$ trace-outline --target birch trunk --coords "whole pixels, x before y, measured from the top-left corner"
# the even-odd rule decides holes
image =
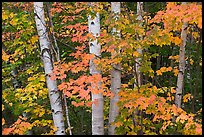
[[[177,81],[176,95],[175,99],[175,103],[177,107],[181,108],[181,103],[183,88],[184,79],[185,65],[185,49],[187,38],[187,29],[188,25],[187,22],[184,22],[182,26],[181,36],[182,42],[180,46],[179,57],[179,71]],[[182,2],[182,4],[185,4],[185,2]]]
[[[141,59],[142,58],[136,58],[136,62],[139,62],[134,65],[136,65],[136,75],[137,73],[136,80],[136,84],[138,87],[141,86],[142,83],[141,78],[141,74],[139,68],[140,70],[140,64],[137,64],[140,63]],[[143,12],[143,2],[137,2],[137,16],[138,14],[137,20],[142,21],[143,20],[142,16]],[[137,51],[141,56],[142,54],[142,49],[140,48],[138,48]],[[142,39],[142,37],[141,37],[138,39]]]
[[[57,84],[55,80],[51,80],[49,76],[49,74],[53,72],[53,65],[51,52],[50,43],[48,38],[48,34],[46,30],[45,19],[44,13],[43,2],[34,2],[34,6],[35,20],[38,34],[39,38],[40,45],[41,51],[41,55],[43,62],[46,79],[46,81],[49,93],[50,102],[51,106],[54,125],[57,129],[56,133],[54,134],[59,135],[65,135],[65,131],[64,120],[62,111],[62,107],[60,95],[58,91]]]
[[[140,59],[139,57],[135,59],[135,80],[134,87],[138,87],[138,91],[140,91],[140,87],[142,84],[142,75],[139,69],[140,69],[140,67],[141,57]],[[133,120],[134,126],[140,125],[139,122],[142,121],[142,112],[137,109],[139,108],[136,108],[135,113],[133,111]],[[143,2],[137,2],[137,16],[138,14],[137,20],[141,21],[143,20],[142,16],[143,12]],[[142,56],[142,50],[141,48],[137,48],[137,52]],[[142,128],[141,130],[139,130],[137,134],[143,134],[142,132]],[[138,40],[143,39],[142,37],[139,37]],[[139,24],[140,26],[143,24]]]
[[[111,71],[111,87],[110,89],[114,96],[110,99],[110,104],[109,117],[109,121],[108,134],[111,135],[115,135],[115,125],[112,124],[115,120],[119,113],[119,109],[117,105],[117,103],[119,100],[118,92],[120,91],[121,85],[121,65],[120,63],[118,64],[113,64],[113,69]],[[111,11],[116,14],[121,14],[120,13],[120,2],[111,2]],[[115,28],[113,28],[112,33],[113,31],[113,35],[118,36],[120,40],[120,31]],[[117,18],[119,18],[119,15],[116,15],[116,16],[112,18],[115,19],[117,22]],[[116,52],[112,54],[117,54],[117,51],[114,51]],[[118,50],[119,52],[119,49]]]
[[[92,90],[92,102],[97,101],[97,103],[95,105],[93,102],[92,107],[92,135],[104,135],[104,115],[103,108],[104,104],[103,99],[103,94],[101,93],[95,94]],[[100,57],[101,55],[101,47],[97,40],[97,39],[95,40],[90,40],[89,42],[89,46],[90,54],[94,54],[94,59],[91,59],[90,62],[90,73],[91,75],[100,74],[101,76],[101,71],[96,68],[98,67],[94,64],[93,60],[97,57]],[[96,13],[96,17],[93,18],[95,19],[91,19],[91,17],[89,14],[88,21],[89,33],[93,34],[93,36],[97,38],[98,37],[100,36],[100,20],[99,13]],[[96,88],[100,89],[101,84],[100,80],[97,85],[94,85],[94,83],[91,83],[92,89]]]

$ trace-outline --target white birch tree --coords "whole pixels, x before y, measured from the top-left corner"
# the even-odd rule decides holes
[[[113,69],[111,71],[111,85],[110,89],[113,94],[113,96],[110,100],[109,120],[108,134],[110,135],[114,135],[115,133],[115,125],[112,124],[115,120],[119,113],[119,109],[117,105],[117,103],[119,100],[118,92],[120,91],[121,85],[121,64],[119,63],[117,64],[113,64]],[[111,11],[116,15],[112,18],[116,21],[118,20],[120,12],[120,2],[111,2]],[[119,38],[117,39],[120,39],[120,30],[116,30],[116,28],[113,28],[112,32],[114,37],[115,36]],[[118,54],[116,50],[113,54]],[[119,48],[118,51],[119,53]],[[113,56],[115,55],[111,55]]]
[[[65,135],[65,131],[64,120],[63,116],[61,100],[60,95],[58,91],[56,80],[51,80],[49,76],[53,71],[53,66],[52,57],[51,53],[50,42],[48,38],[48,34],[46,29],[45,20],[44,10],[43,6],[43,2],[34,2],[34,6],[35,20],[38,34],[39,38],[41,53],[40,52],[43,62],[46,79],[46,81],[48,89],[50,101],[51,106],[54,125],[57,129],[55,134],[58,135]]]
[[[142,86],[142,72],[141,74],[140,69],[141,57],[138,57],[135,60],[136,64],[135,62],[135,78],[134,87],[137,87],[139,91],[141,84]],[[143,18],[142,15],[144,11],[143,10],[143,2],[137,2],[137,20],[141,22],[142,22]],[[139,114],[140,112],[137,107],[134,113],[133,111],[133,120],[134,126],[140,125],[139,124],[140,119],[139,115],[141,114]],[[141,48],[137,48],[137,52],[141,55],[139,56],[142,56],[143,52],[142,54],[142,50]],[[139,40],[144,38],[140,36],[136,39]],[[142,134],[142,130],[140,130],[139,129],[138,134]],[[141,26],[142,24],[140,23],[139,25]]]
[[[181,108],[181,103],[183,88],[184,79],[185,65],[185,48],[187,40],[187,30],[188,24],[187,22],[183,22],[181,34],[181,38],[182,42],[180,46],[179,55],[179,71],[177,79],[177,83],[176,92],[175,99],[175,103],[177,107]],[[186,4],[186,2],[182,2],[182,4]]]
[[[96,105],[94,102],[92,105],[92,135],[104,135],[104,114],[103,109],[104,105],[103,98],[103,94],[101,93],[97,93],[97,94],[92,91],[92,102],[97,101]],[[93,60],[101,56],[101,47],[97,40],[91,40],[90,38],[89,45],[90,54],[94,54],[94,58],[90,60],[90,73],[91,75],[100,74],[101,76],[101,71],[98,69],[97,68],[96,64],[94,64]],[[92,19],[90,14],[88,17],[88,23],[89,33],[90,33],[96,38],[100,36],[100,18],[99,13],[96,13],[96,16]],[[95,83],[91,83],[92,88],[93,90],[96,88],[100,89],[101,84],[100,80],[96,86]],[[91,5],[92,7],[92,2]]]
[[[141,74],[139,68],[140,70],[140,64],[137,64],[140,63],[141,59],[142,58],[136,58],[136,62],[138,62],[135,64],[136,68],[136,74],[137,72],[136,81],[136,85],[134,86],[138,85],[136,86],[141,86],[141,82],[142,84],[141,79]],[[137,2],[137,16],[138,14],[137,20],[142,21],[143,20],[142,15],[144,11],[143,10],[143,2]],[[141,55],[142,55],[142,49],[141,48],[137,48],[137,52]],[[138,38],[141,39],[142,39],[142,37]]]

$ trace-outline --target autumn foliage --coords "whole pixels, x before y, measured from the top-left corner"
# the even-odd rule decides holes
[[[202,5],[195,2],[184,5],[179,2],[168,2],[163,10],[158,11],[151,15],[147,12],[144,13],[142,25],[137,19],[137,15],[123,7],[121,11],[120,19],[116,22],[110,18],[113,16],[110,12],[110,4],[106,2],[99,2],[98,7],[92,11],[87,3],[83,2],[73,2],[67,3],[53,2],[50,12],[52,16],[54,24],[54,31],[60,50],[60,61],[55,60],[53,72],[49,75],[52,80],[57,80],[58,84],[58,92],[64,94],[69,101],[69,108],[74,106],[74,110],[82,108],[90,111],[92,102],[97,104],[97,100],[91,102],[91,93],[97,94],[102,92],[105,98],[104,119],[107,120],[110,100],[114,95],[110,91],[110,72],[114,64],[121,63],[122,83],[121,91],[119,93],[120,98],[118,104],[120,112],[115,122],[117,134],[121,134],[136,135],[140,133],[147,135],[169,135],[173,134],[186,135],[202,135],[202,121],[201,117],[202,109],[202,105],[195,108],[196,112],[191,112],[188,108],[192,102],[196,95],[190,92],[190,88],[186,88],[182,100],[183,108],[178,108],[174,103],[176,88],[176,78],[179,72],[178,67],[178,48],[182,42],[181,35],[182,21],[189,22],[188,33],[194,43],[186,47],[194,50],[202,43],[201,39],[202,25]],[[53,134],[56,129],[53,125],[48,96],[48,92],[42,66],[38,44],[38,38],[34,21],[33,10],[33,2],[24,4],[17,2],[16,4],[8,3],[4,3],[2,9],[2,41],[7,49],[6,51],[2,49],[2,102],[3,106],[2,113],[2,135],[21,135],[26,134],[29,130],[33,130],[35,134]],[[89,53],[89,47],[88,40],[95,38],[88,32],[87,15],[97,11],[102,15],[101,22],[101,33],[98,40],[102,48],[100,57],[95,57]],[[196,55],[190,52],[186,60],[192,70],[202,66],[202,57]],[[141,86],[134,87],[135,77],[135,63],[138,63],[144,79]],[[89,70],[89,65],[91,58],[101,71],[101,74],[90,75]],[[20,86],[14,90],[12,81],[16,79],[9,74],[14,68],[18,68],[17,80],[21,82]],[[112,36],[111,31],[113,27],[121,29],[121,39]],[[6,115],[10,109],[12,112],[13,120],[9,121]],[[29,113],[28,118],[22,117],[22,113]],[[140,47],[143,51],[142,55],[136,50]],[[135,62],[136,58],[142,58],[140,62]],[[113,56],[110,55],[116,50],[119,51]],[[100,82],[100,89],[96,86],[98,82]],[[137,39],[142,36],[144,39]],[[74,130],[76,125],[72,125]],[[175,54],[171,53],[174,49]]]

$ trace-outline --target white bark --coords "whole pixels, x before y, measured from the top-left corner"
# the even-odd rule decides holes
[[[54,134],[59,135],[65,135],[64,119],[63,117],[61,101],[60,95],[58,91],[57,84],[55,80],[51,80],[49,76],[47,75],[53,72],[53,66],[52,57],[50,53],[51,49],[50,48],[50,43],[48,38],[48,34],[46,30],[45,21],[44,10],[43,6],[43,2],[34,2],[34,6],[35,20],[40,43],[41,53],[42,58],[45,72],[46,77],[46,81],[49,93],[50,102],[51,106],[54,125],[57,129],[56,133]]]
[[[187,40],[187,30],[188,24],[187,22],[183,22],[182,28],[181,35],[182,42],[180,46],[179,57],[179,71],[177,79],[177,85],[176,92],[175,103],[177,107],[181,108],[181,103],[183,88],[184,80],[185,64],[185,48]],[[182,2],[182,4],[187,4],[184,2]]]
[[[141,77],[142,75],[139,69],[140,69],[140,65],[139,63],[141,62],[141,58],[139,57],[135,59],[136,63],[135,64],[135,79],[134,88],[137,87],[138,87],[138,90],[142,84],[142,81]],[[144,11],[143,10],[143,2],[137,2],[137,20],[141,21],[143,20],[142,15]],[[139,112],[138,108],[136,108],[135,114],[133,111],[133,122],[135,126],[138,125],[139,125],[139,123],[140,119],[138,118]],[[142,50],[141,48],[137,48],[137,52],[142,56]],[[143,37],[139,37],[138,40],[143,39]],[[140,26],[143,24],[139,24]]]
[[[92,101],[93,101],[97,100],[97,104],[92,103],[92,135],[104,135],[104,118],[103,105],[104,107],[103,97],[102,93],[100,93],[96,94],[92,92]],[[100,36],[100,20],[99,13],[97,13],[95,18],[93,20],[89,14],[88,21],[89,33],[93,34],[96,38]],[[101,55],[101,47],[97,40],[97,39],[95,40],[90,40],[89,44],[90,54],[94,54],[95,56],[94,58],[100,57]],[[100,70],[98,70],[96,65],[95,65],[93,61],[95,59],[91,59],[93,60],[90,60],[90,74],[92,75],[97,74],[101,74]],[[97,87],[92,83],[91,84],[91,85],[93,89],[96,88],[100,89],[101,83],[99,80]]]
[[[115,125],[112,124],[115,120],[119,113],[119,109],[117,105],[117,103],[119,100],[118,92],[120,91],[121,85],[121,65],[120,63],[118,64],[113,64],[113,69],[111,71],[111,85],[110,89],[114,96],[110,100],[109,120],[108,134],[110,135],[114,135],[115,133]],[[116,20],[119,18],[120,10],[120,2],[111,2],[111,11],[116,14],[116,16],[112,18]],[[113,28],[112,32],[114,36],[118,36],[119,40],[120,38],[120,31],[115,28]],[[116,52],[112,54],[118,54]]]
[[[137,82],[135,82],[137,86],[141,86],[141,82],[142,84],[141,79],[141,74],[139,68],[140,70],[140,65],[138,63],[140,63],[141,59],[142,58],[136,58],[136,62],[139,62],[134,65],[136,66],[136,70],[137,76],[136,75],[137,80],[134,80]],[[142,16],[143,12],[143,2],[137,2],[137,16],[138,14],[137,20],[143,21],[141,20],[143,20]],[[137,51],[141,56],[142,54],[142,49],[140,48],[138,48]],[[142,39],[142,38],[143,37],[139,38]]]

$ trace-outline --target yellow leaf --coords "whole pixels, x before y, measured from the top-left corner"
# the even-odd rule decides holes
[[[29,77],[28,80],[29,81],[35,80],[37,78],[35,77]]]
[[[171,91],[169,92],[174,93],[176,93],[176,90],[174,88],[176,87],[171,87]]]
[[[27,112],[26,113],[30,112],[30,109],[27,109],[23,112]]]
[[[179,71],[178,69],[174,69],[173,72],[174,72],[174,76],[177,76]]]
[[[178,60],[179,56],[180,55],[176,55],[175,56],[171,56],[168,58],[171,59]],[[170,57],[171,57],[172,58],[170,58]]]
[[[167,97],[167,100],[171,101],[171,97]]]
[[[33,73],[33,70],[29,69],[25,72],[27,72],[29,74]]]
[[[30,96],[28,100],[30,101],[34,101],[33,100]]]
[[[136,51],[134,51],[133,55],[134,57],[138,57],[139,55],[140,54]]]
[[[10,24],[14,26],[17,25],[18,19],[17,18],[13,18],[10,22]]]
[[[38,36],[34,35],[36,36],[32,36],[31,41],[30,39],[31,43],[32,44],[33,44],[37,42],[38,40]]]
[[[118,127],[122,125],[123,124],[119,121],[114,124],[117,128]]]
[[[156,92],[160,93],[164,93],[164,90],[160,88],[156,90],[158,91]]]
[[[191,98],[191,94],[190,93],[186,94],[183,98],[183,102],[188,102]]]
[[[157,87],[155,86],[153,86],[153,90],[156,91],[157,89]]]
[[[173,59],[173,56],[169,56],[168,60],[169,59]]]
[[[199,36],[198,32],[192,32],[192,34],[194,38],[198,38]]]
[[[2,19],[4,20],[8,19],[9,16],[3,11],[2,12]]]
[[[26,101],[26,97],[21,97],[21,98],[22,103],[25,99]]]
[[[13,18],[14,14],[12,13],[14,12],[10,13],[10,18]]]
[[[171,96],[173,102],[174,99],[174,96]]]
[[[162,72],[166,72],[166,67],[161,67],[160,70]]]
[[[37,99],[37,98],[34,94],[33,99]]]
[[[167,71],[171,71],[172,69],[172,67],[169,67],[165,70]]]
[[[128,84],[122,84],[120,85],[124,88],[128,87]]]
[[[174,40],[175,45],[180,45],[181,43],[181,39],[177,37],[175,37]]]
[[[42,117],[45,113],[45,111],[41,111],[39,114],[39,117]],[[46,126],[48,124],[46,123],[44,126]]]
[[[149,73],[154,73],[154,72],[151,68],[149,71],[148,69]]]
[[[162,72],[159,70],[156,71],[157,75],[162,75]]]
[[[69,36],[70,32],[69,30],[68,30],[66,30],[66,34],[68,34]]]
[[[5,123],[5,121],[3,117],[2,120],[2,127]]]
[[[2,112],[4,109],[4,105],[2,103]]]
[[[54,132],[57,131],[57,128],[55,127],[53,128]]]
[[[17,43],[21,45],[25,42],[20,41]]]
[[[43,75],[41,75],[39,79],[39,81],[41,81],[45,82],[45,76]]]
[[[10,103],[8,104],[11,106],[14,104]]]
[[[194,61],[191,59],[190,60],[190,63],[192,66]]]
[[[7,54],[2,50],[2,58],[4,61],[8,61],[8,60],[10,56],[9,55],[5,55]]]

